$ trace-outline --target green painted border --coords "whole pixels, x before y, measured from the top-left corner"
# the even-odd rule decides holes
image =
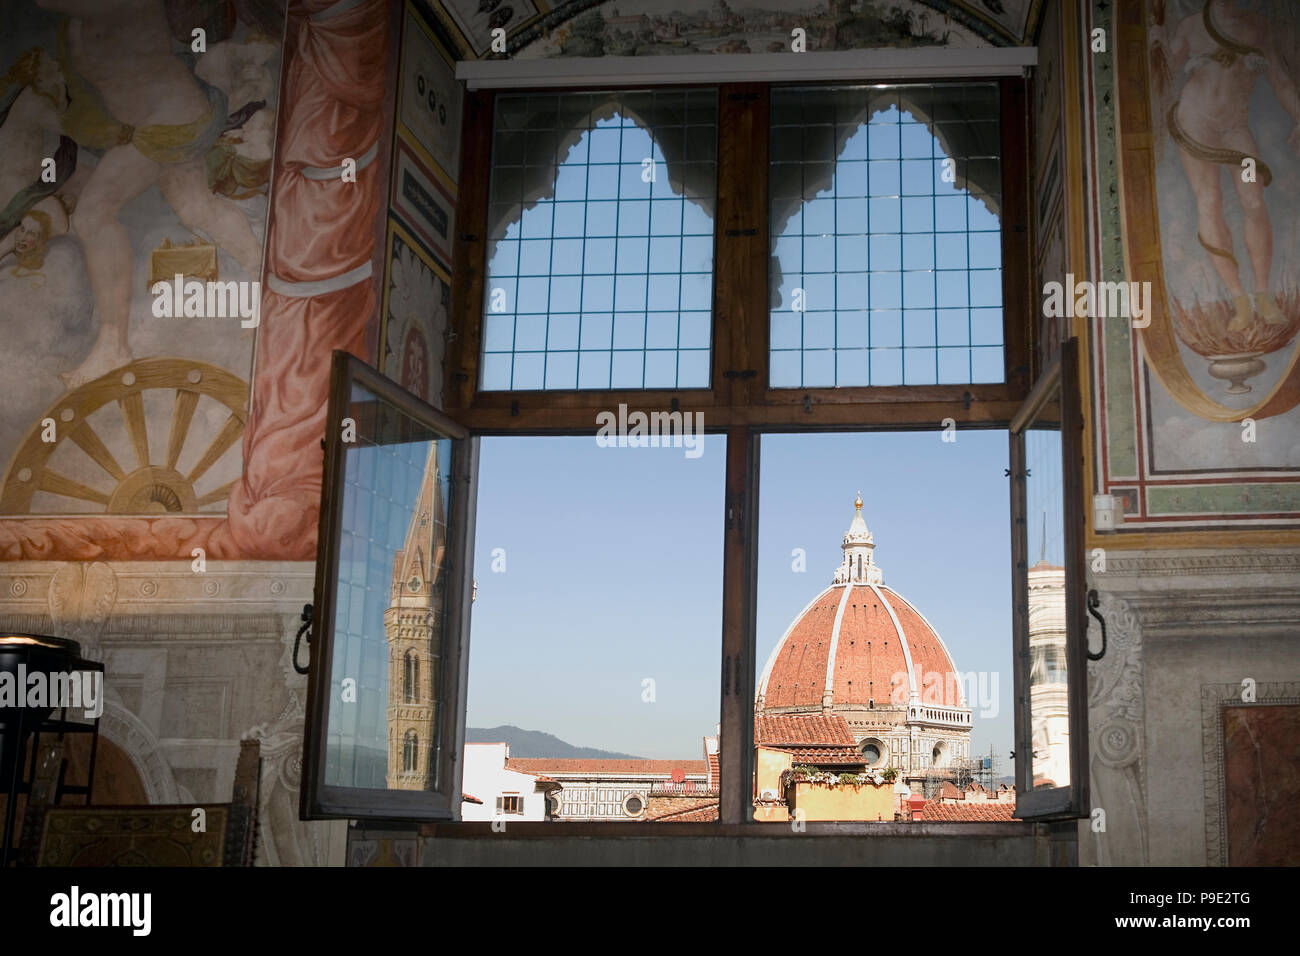
[[[1219,513],[1247,515],[1300,512],[1300,483],[1280,483],[1225,484],[1147,487],[1146,498],[1148,513],[1152,515],[1173,515]]]

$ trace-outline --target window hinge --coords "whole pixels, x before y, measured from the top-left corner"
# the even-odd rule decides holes
[[[731,688],[731,657],[728,655],[724,657],[723,678],[723,697],[730,696]]]

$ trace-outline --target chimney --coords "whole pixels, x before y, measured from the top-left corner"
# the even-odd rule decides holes
[[[915,794],[907,800],[911,813],[911,817],[914,822],[921,820],[922,810],[927,802],[923,795]]]

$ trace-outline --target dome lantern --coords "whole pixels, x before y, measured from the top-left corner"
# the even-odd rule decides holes
[[[842,544],[844,560],[841,566],[836,570],[833,583],[838,584],[850,583],[857,584],[878,585],[883,583],[883,575],[880,569],[874,562],[874,539],[866,525],[862,515],[863,500],[860,491],[855,500],[855,515],[849,529],[844,536]]]

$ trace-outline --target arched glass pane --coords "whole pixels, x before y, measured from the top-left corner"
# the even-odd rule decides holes
[[[986,84],[867,87],[776,88],[772,93],[770,192],[771,269],[770,350],[772,388],[986,383],[1004,381],[1000,212],[1000,171],[997,85]]]
[[[484,390],[706,388],[709,384],[712,315],[713,227],[716,187],[717,91],[707,89],[497,96],[491,176],[480,388]]]

